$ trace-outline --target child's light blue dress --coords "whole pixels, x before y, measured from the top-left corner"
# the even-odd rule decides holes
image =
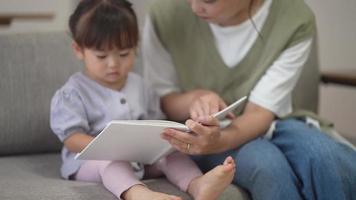
[[[164,117],[160,109],[159,97],[147,85],[139,75],[133,73],[129,73],[127,81],[125,85],[120,91],[116,91],[109,88],[105,87],[94,81],[81,72],[77,72],[70,77],[63,87],[56,91],[55,95],[53,96],[51,104],[50,125],[53,131],[62,142],[72,134],[76,132],[81,132],[86,133],[92,136],[96,136],[106,125],[109,121],[114,120],[161,119]],[[79,169],[83,161],[75,160],[74,158],[76,154],[69,151],[67,148],[63,147],[62,152],[62,157],[63,163],[61,169],[62,176],[67,179]]]

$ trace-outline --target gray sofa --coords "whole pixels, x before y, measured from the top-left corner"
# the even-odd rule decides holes
[[[99,184],[83,182],[69,181],[61,179],[59,169],[61,161],[59,152],[61,145],[49,128],[49,104],[54,91],[62,85],[72,73],[81,69],[81,65],[74,57],[71,51],[69,35],[61,33],[39,33],[7,35],[0,35],[0,130],[0,200],[22,200],[31,199],[36,200],[47,199],[59,199],[63,200],[70,199],[116,199],[112,194]],[[188,195],[181,192],[163,178],[145,181],[150,188],[181,196],[185,199],[190,199]],[[219,199],[249,200],[248,195],[240,189],[234,186],[230,186]],[[135,69],[139,71],[139,63]]]

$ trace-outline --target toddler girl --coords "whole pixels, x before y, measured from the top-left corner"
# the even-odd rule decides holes
[[[51,103],[51,127],[54,132],[64,144],[62,151],[63,164],[61,170],[62,176],[66,179],[82,181],[100,182],[119,199],[156,199],[180,199],[179,197],[153,191],[148,188],[139,180],[144,177],[150,178],[157,177],[163,173],[168,180],[197,199],[205,200],[216,199],[223,190],[230,184],[235,172],[235,163],[231,157],[226,158],[225,162],[203,175],[193,161],[185,154],[175,152],[163,158],[156,163],[144,167],[140,164],[121,161],[89,161],[75,160],[74,156],[79,152],[112,120],[157,119],[162,118],[158,96],[148,87],[138,75],[131,72],[138,42],[138,30],[136,16],[129,2],[122,0],[82,0],[70,18],[69,24],[73,40],[73,48],[77,57],[84,62],[85,67],[83,71],[75,73],[55,94]]]

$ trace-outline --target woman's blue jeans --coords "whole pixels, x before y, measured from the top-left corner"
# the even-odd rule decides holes
[[[222,163],[225,158],[230,155],[236,160],[236,172],[233,183],[247,190],[254,200],[295,200],[303,199],[312,200],[316,199],[323,200],[356,200],[356,151],[346,146],[335,141],[318,129],[309,126],[302,121],[294,119],[278,120],[272,139],[258,138],[244,145],[238,149],[218,154],[206,156],[194,156],[193,158],[199,166],[204,172]]]

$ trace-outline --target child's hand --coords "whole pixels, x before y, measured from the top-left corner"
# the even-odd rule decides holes
[[[206,91],[206,92],[195,100],[190,107],[189,112],[190,110],[190,117],[197,122],[199,117],[209,116],[227,107],[226,103],[223,100],[219,95],[211,91]],[[229,113],[227,118],[235,118],[235,116],[233,113]]]

